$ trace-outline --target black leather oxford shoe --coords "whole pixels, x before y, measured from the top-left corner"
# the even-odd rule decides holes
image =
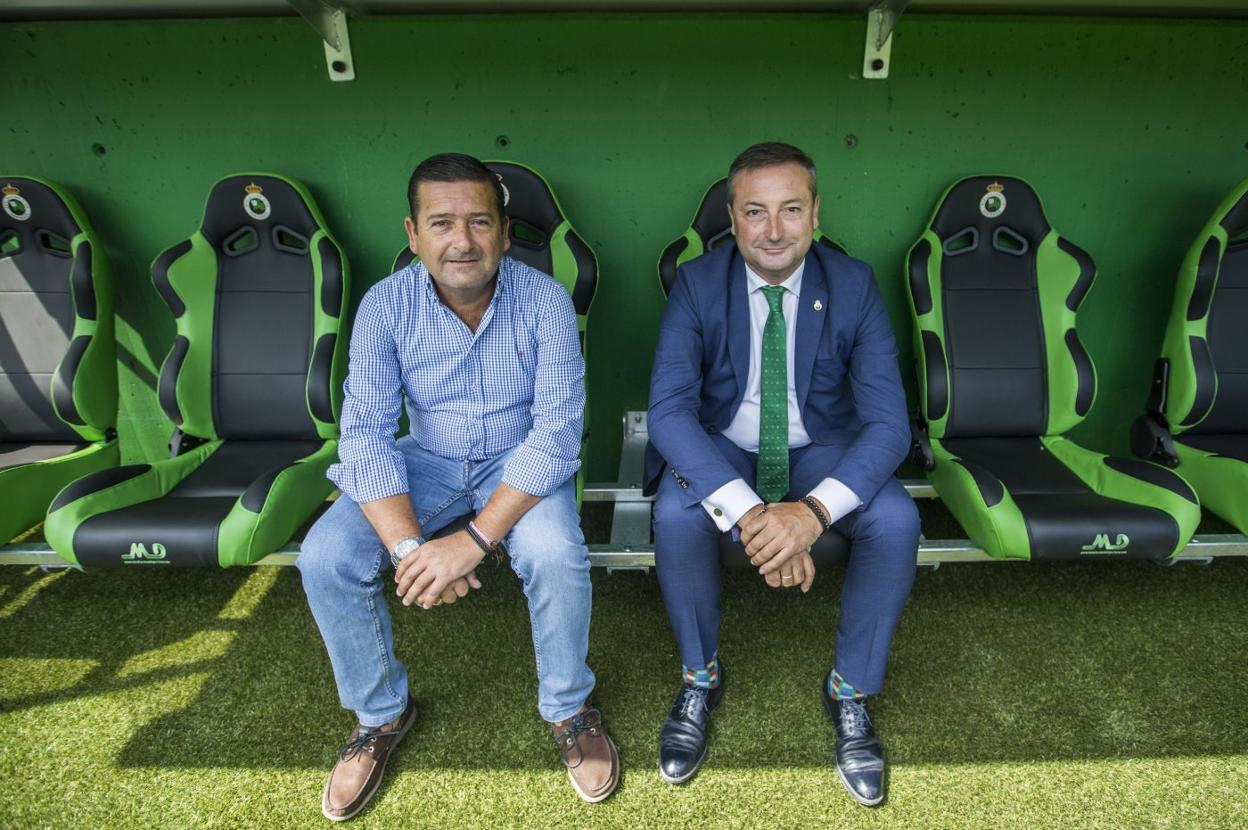
[[[713,689],[701,689],[683,684],[661,729],[659,744],[659,770],[662,780],[675,784],[684,783],[695,775],[707,754],[707,734],[710,722],[710,713],[718,704],[723,695],[725,687],[725,672],[721,662],[719,672],[719,685]]]
[[[863,806],[877,806],[884,800],[886,789],[886,766],[882,744],[877,735],[865,700],[839,700],[828,695],[826,678],[820,689],[823,705],[836,730],[835,758],[838,775],[852,798]]]

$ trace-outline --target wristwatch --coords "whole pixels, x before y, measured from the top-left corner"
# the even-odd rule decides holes
[[[402,538],[396,543],[395,547],[389,554],[393,566],[397,569],[405,557],[428,541],[422,535],[415,535]]]

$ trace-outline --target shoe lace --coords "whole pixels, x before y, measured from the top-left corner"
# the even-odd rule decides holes
[[[361,751],[373,752],[376,739],[386,734],[389,730],[384,728],[366,729],[362,728],[359,734],[341,747],[338,752],[338,756],[341,761],[349,761],[358,756]]]
[[[576,715],[565,730],[556,737],[564,763],[570,768],[574,768],[580,764],[584,757],[579,745],[578,736],[582,734],[597,736],[601,727],[601,718],[594,709]],[[574,748],[577,756],[573,764],[571,757]]]
[[[691,718],[698,714],[699,710],[705,711],[707,707],[708,690],[687,686],[683,690],[680,704],[682,717]]]
[[[848,734],[857,734],[868,730],[870,723],[870,716],[865,703],[854,699],[843,699],[839,701],[841,717],[843,727]]]

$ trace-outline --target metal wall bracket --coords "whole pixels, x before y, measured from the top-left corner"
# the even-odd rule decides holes
[[[328,73],[331,81],[351,81],[355,79],[355,73],[349,37],[346,13],[342,8],[328,0],[286,0],[318,32],[323,42]]]
[[[892,35],[898,21],[907,6],[908,0],[876,0],[867,11],[867,30],[862,75],[863,79],[884,79],[888,77],[891,61]]]

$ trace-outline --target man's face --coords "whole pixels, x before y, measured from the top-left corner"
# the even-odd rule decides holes
[[[474,181],[454,182],[421,182],[418,187],[419,214],[414,222],[410,216],[405,219],[410,249],[420,257],[438,287],[457,295],[470,295],[488,285],[495,275],[502,255],[509,247],[506,219],[497,215],[494,192],[488,183]]]
[[[819,207],[818,197],[812,197],[809,173],[800,165],[793,162],[738,172],[735,179],[733,201],[728,206],[733,231],[739,251],[752,270],[769,282],[778,283],[788,278],[803,260],[812,243]]]

